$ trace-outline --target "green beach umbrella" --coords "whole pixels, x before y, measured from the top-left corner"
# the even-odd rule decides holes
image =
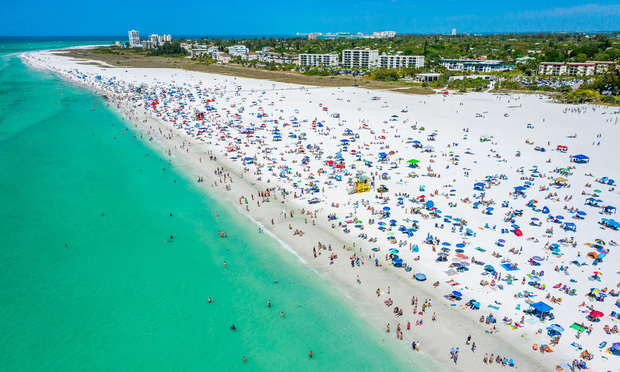
[[[601,193],[601,191],[597,189],[592,191],[596,192],[594,193]]]
[[[420,162],[419,160],[415,159],[411,159],[407,161],[407,163],[412,164],[416,164]]]

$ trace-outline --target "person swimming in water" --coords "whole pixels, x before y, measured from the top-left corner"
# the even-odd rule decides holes
[[[212,299],[209,295],[208,300],[209,304],[210,303],[214,301]]]
[[[230,330],[234,330],[232,331],[236,330],[236,328],[234,324],[230,327],[232,329]]]

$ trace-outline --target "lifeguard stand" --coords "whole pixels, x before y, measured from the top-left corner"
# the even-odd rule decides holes
[[[362,176],[358,176],[349,191],[349,194],[360,193],[366,192],[370,191],[370,182],[368,177]]]

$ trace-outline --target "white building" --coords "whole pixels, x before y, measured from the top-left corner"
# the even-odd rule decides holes
[[[378,66],[379,62],[379,57],[378,50],[362,49],[354,49],[352,50],[343,50],[342,59],[342,66],[346,68],[374,68]]]
[[[479,73],[498,71],[504,70],[504,62],[500,60],[476,60],[448,59],[440,60],[439,64],[449,70],[454,71],[469,71]]]
[[[393,55],[381,55],[379,58],[379,66],[386,69],[395,68],[420,68],[424,67],[425,60],[425,56],[415,56]]]
[[[394,31],[382,31],[380,32],[373,32],[373,38],[391,38],[396,36],[396,32]]]
[[[333,67],[338,65],[339,59],[337,53],[332,53],[328,54],[299,54],[299,66],[320,67]]]
[[[242,45],[233,45],[235,46],[228,47],[228,54],[232,57],[240,57],[244,55],[249,52],[249,50],[246,46]]]
[[[576,76],[590,76],[608,71],[609,66],[616,64],[614,62],[592,61],[588,61],[583,63],[574,63],[552,62],[543,62],[539,63],[538,74],[543,75],[552,75],[559,76],[563,75]]]
[[[456,36],[456,30],[454,27],[452,30],[452,36]]]
[[[567,70],[566,65],[562,62],[539,62],[538,74],[545,75],[565,75]]]
[[[140,39],[139,32],[135,30],[132,30],[128,32],[129,40],[130,47],[136,47],[140,45]]]

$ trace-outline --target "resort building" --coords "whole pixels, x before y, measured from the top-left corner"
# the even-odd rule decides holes
[[[386,69],[397,68],[420,68],[424,67],[425,60],[425,56],[414,56],[392,55],[381,55],[379,58],[379,66]]]
[[[543,75],[552,75],[559,76],[563,75],[574,76],[590,76],[607,72],[611,66],[615,65],[618,63],[605,61],[589,61],[581,63],[548,62],[543,62],[539,63],[538,74]]]
[[[378,50],[363,49],[354,49],[352,50],[343,50],[342,55],[342,66],[345,68],[374,68],[378,66],[379,62],[379,57]]]
[[[567,70],[567,66],[562,62],[539,62],[538,74],[543,75],[565,75]]]
[[[129,39],[129,43],[130,47],[136,47],[140,45],[140,39],[139,32],[135,30],[132,30],[128,32]]]
[[[228,47],[228,54],[233,57],[240,57],[244,55],[249,52],[249,50],[246,46],[242,45],[233,45],[235,46]]]
[[[469,71],[477,73],[483,73],[487,72],[500,71],[505,69],[504,62],[500,60],[475,60],[453,59],[444,59],[440,60],[439,64],[449,70],[454,71]]]
[[[299,54],[299,66],[320,67],[331,67],[338,66],[339,60],[339,56],[335,53],[328,54]]]

